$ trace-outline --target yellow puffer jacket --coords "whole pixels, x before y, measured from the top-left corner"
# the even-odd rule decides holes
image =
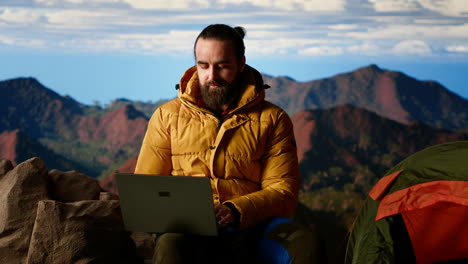
[[[195,67],[188,69],[181,80],[178,97],[159,107],[150,119],[136,167],[135,173],[186,176],[201,176],[210,177],[215,204],[231,202],[240,213],[240,229],[250,227],[274,216],[288,216],[295,210],[300,183],[299,169],[292,123],[288,115],[280,108],[264,100],[265,94],[262,77],[259,72],[247,65],[244,71],[245,88],[237,106],[220,119],[207,109],[197,105],[197,97],[200,93],[198,85],[198,78]]]

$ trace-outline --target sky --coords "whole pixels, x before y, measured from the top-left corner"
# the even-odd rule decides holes
[[[220,0],[0,0],[0,81],[20,77],[33,77],[47,87],[62,95],[67,95],[82,103],[105,105],[118,98],[149,102],[177,97],[175,86],[186,69],[194,65],[193,44],[199,32],[209,24],[221,23],[233,26],[242,26],[248,31],[245,39],[247,63],[263,73],[273,76],[287,76],[302,82],[326,78],[375,63],[382,69],[402,72],[416,79],[437,81],[456,94],[468,99],[468,0],[460,0]]]

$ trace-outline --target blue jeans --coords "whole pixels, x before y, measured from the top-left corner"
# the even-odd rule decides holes
[[[275,264],[304,263],[319,263],[319,254],[316,236],[308,229],[303,226],[288,219],[279,217],[275,217],[258,225],[248,229],[242,230],[237,230],[230,228],[220,230],[218,237],[210,237],[192,236],[181,234],[164,234],[159,237],[156,242],[155,254],[153,259],[154,263],[220,263],[224,264],[233,263],[270,263]]]

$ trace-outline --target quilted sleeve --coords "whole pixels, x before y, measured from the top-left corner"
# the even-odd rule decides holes
[[[272,127],[269,138],[262,161],[262,171],[261,190],[253,193],[236,198],[231,201],[236,207],[240,214],[240,229],[245,228],[256,224],[271,217],[277,216],[288,217],[295,211],[300,187],[300,177],[296,146],[292,123],[287,113],[281,112],[276,121],[272,123]]]
[[[135,173],[140,174],[149,174],[170,175],[172,169],[171,152],[170,130],[169,123],[164,121],[164,110],[160,107],[154,113],[149,121],[147,130],[144,138],[135,169]]]

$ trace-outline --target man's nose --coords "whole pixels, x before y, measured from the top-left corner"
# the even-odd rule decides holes
[[[209,72],[208,75],[210,76],[208,76],[210,80],[218,79],[217,78],[219,73],[218,69],[214,66],[213,66],[209,68]]]

